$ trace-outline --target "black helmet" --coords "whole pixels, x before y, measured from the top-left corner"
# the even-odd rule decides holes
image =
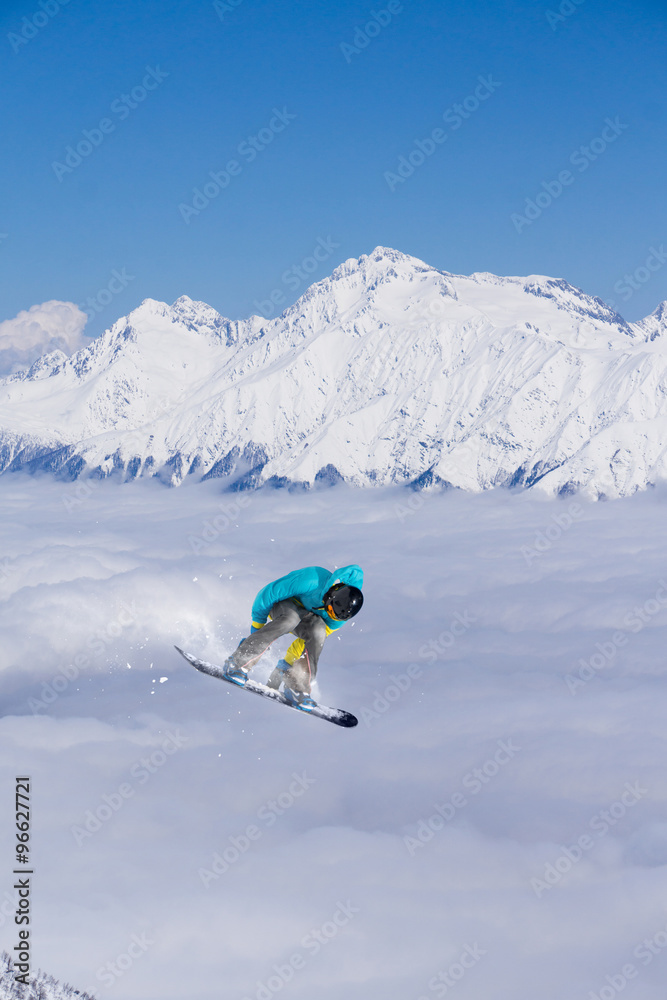
[[[363,595],[360,589],[356,587],[339,583],[331,587],[324,597],[324,607],[332,618],[340,620],[347,620],[355,616],[361,608],[363,603]]]

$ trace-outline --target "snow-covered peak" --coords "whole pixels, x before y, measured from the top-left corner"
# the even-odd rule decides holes
[[[647,317],[633,324],[634,329],[647,341],[654,341],[658,338],[663,336],[667,331],[667,299],[659,304],[657,308]]]
[[[582,488],[594,495],[624,495],[667,474],[663,466],[663,422],[667,421],[667,341],[660,336],[665,326],[665,303],[642,323],[629,325],[599,300],[564,281],[541,275],[502,277],[482,272],[467,276],[441,271],[398,251],[378,246],[370,254],[346,261],[311,287],[279,317],[230,321],[204,303],[182,296],[171,305],[148,299],[69,360],[60,354],[41,359],[29,371],[0,382],[0,469],[45,468],[69,475],[157,475],[176,485],[186,476],[220,477],[237,488],[265,483],[312,485],[341,478],[358,485],[398,482],[446,483],[475,491],[502,484],[539,485],[550,491]]]
[[[493,323],[499,325],[515,325],[518,315],[533,329],[549,337],[573,347],[600,347],[608,343],[620,348],[634,335],[631,327],[599,298],[588,295],[563,279],[556,279],[541,275],[532,275],[524,277],[499,277],[483,271],[469,277],[452,275],[451,279],[460,299],[471,303]]]
[[[22,381],[26,379],[35,380],[42,378],[47,378],[53,375],[68,362],[68,356],[62,350],[56,349],[43,355],[34,361],[30,368],[6,377],[8,381]]]
[[[410,270],[411,269],[417,270],[429,267],[418,259],[395,249],[378,246],[368,254],[363,254],[358,258],[350,258],[337,267],[332,274],[333,279],[339,274],[346,275],[357,273],[372,280],[377,277],[383,278],[394,269]]]

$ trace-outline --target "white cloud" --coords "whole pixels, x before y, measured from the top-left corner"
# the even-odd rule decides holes
[[[51,300],[21,311],[16,317],[0,322],[0,374],[7,374],[29,367],[38,357],[59,349],[69,355],[78,350],[88,342],[82,333],[88,317],[74,303]]]

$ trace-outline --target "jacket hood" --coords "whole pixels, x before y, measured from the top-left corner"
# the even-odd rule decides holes
[[[338,569],[333,572],[325,583],[324,594],[333,586],[338,583],[344,584],[362,589],[363,585],[363,571],[359,565],[352,564]]]

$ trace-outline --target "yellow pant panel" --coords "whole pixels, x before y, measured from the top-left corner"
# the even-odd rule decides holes
[[[291,666],[295,661],[301,657],[305,648],[305,643],[303,639],[297,638],[292,643],[288,649],[284,657],[287,663]]]

